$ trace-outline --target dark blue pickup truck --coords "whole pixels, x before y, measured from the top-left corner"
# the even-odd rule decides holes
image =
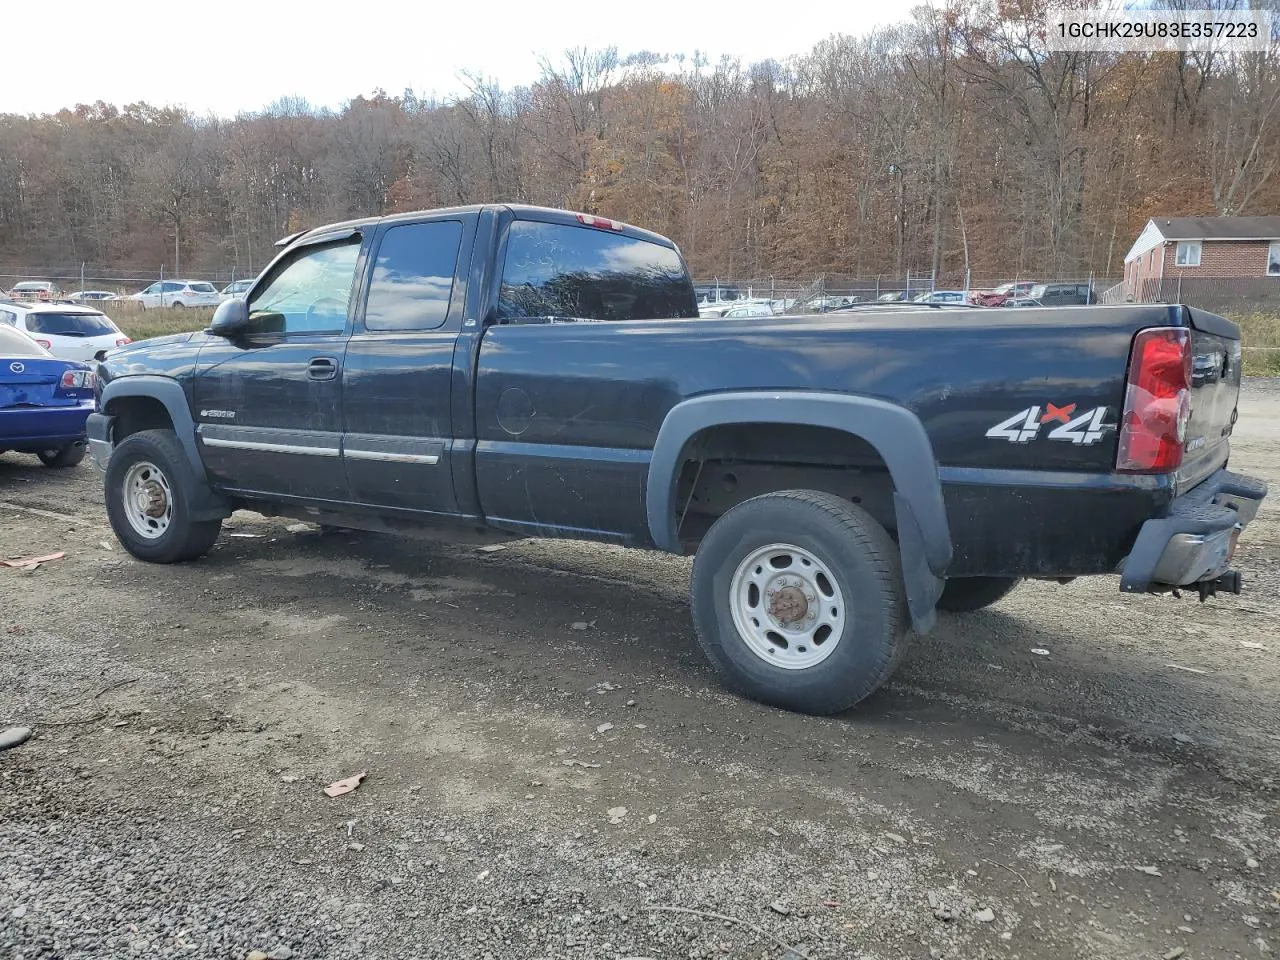
[[[207,331],[145,341],[114,351],[99,366],[97,409],[87,424],[91,453],[105,472],[107,511],[118,538],[135,557],[163,563],[195,559],[214,545],[222,519],[239,507],[344,527],[406,531],[422,524],[461,524],[522,536],[592,539],[679,553],[694,552],[691,605],[698,640],[727,681],[751,697],[797,710],[828,713],[856,704],[889,677],[911,632],[931,629],[938,609],[967,612],[995,602],[1025,577],[1058,580],[1116,572],[1126,592],[1239,592],[1240,578],[1230,565],[1239,533],[1256,513],[1266,486],[1226,470],[1241,373],[1240,330],[1222,317],[1177,305],[1094,306],[1006,311],[900,304],[793,318],[699,319],[694,288],[677,247],[661,236],[593,215],[520,206],[474,206],[347,222],[293,236],[244,298],[223,302]]]

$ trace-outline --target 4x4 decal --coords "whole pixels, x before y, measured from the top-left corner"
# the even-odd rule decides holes
[[[1047,439],[1065,441],[1080,445],[1090,445],[1100,441],[1110,431],[1115,429],[1115,424],[1104,423],[1109,408],[1105,406],[1092,408],[1076,415],[1076,403],[1059,406],[1048,402],[1043,409],[1038,405],[1027,408],[991,427],[984,435],[990,439],[998,439],[1018,443],[1026,443],[1039,437],[1043,428],[1052,423],[1058,423],[1047,434]]]

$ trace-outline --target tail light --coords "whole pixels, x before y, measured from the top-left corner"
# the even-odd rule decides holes
[[[127,337],[122,337],[115,340],[115,346],[121,346],[130,344],[133,341]]]
[[[582,213],[576,215],[579,222],[587,226],[618,231],[622,230],[622,224],[616,221],[610,219]]]
[[[61,379],[61,387],[65,389],[93,389],[96,384],[96,374],[91,371],[81,371],[69,370],[64,372]]]
[[[1187,428],[1191,414],[1192,355],[1189,332],[1184,328],[1153,328],[1141,331],[1135,336],[1131,350],[1124,407],[1120,422],[1117,469],[1124,472],[1161,473],[1174,471],[1181,465]]]
[[[35,340],[39,345],[47,350],[51,349],[52,346],[51,341],[39,338],[35,338]]]

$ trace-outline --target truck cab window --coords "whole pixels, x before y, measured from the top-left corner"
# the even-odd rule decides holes
[[[380,241],[365,312],[365,328],[370,331],[427,330],[441,327],[448,314],[462,232],[462,223],[454,220],[431,221],[390,227]]]
[[[305,333],[339,333],[345,329],[349,302],[360,245],[358,240],[303,248],[297,256],[277,267],[266,284],[262,285],[247,305],[251,320],[257,332],[290,334]]]
[[[637,319],[694,317],[698,315],[693,287],[677,252],[670,247],[596,228],[520,220],[509,227],[497,315],[499,322],[513,323],[554,320],[616,321]]]

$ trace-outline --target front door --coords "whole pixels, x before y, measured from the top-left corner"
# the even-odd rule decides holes
[[[218,487],[239,492],[318,501],[346,501],[347,489],[341,454],[341,385],[350,307],[361,246],[359,235],[303,247],[280,262],[254,288],[249,298],[250,332],[233,340],[214,338],[201,349],[194,390],[195,410],[204,462]]]
[[[451,401],[454,372],[454,356],[465,292],[455,278],[466,275],[457,265],[462,251],[470,251],[475,230],[475,215],[389,225],[379,232],[364,310],[347,347],[342,389],[344,461],[353,502],[432,514],[456,514],[459,506],[454,488]]]

